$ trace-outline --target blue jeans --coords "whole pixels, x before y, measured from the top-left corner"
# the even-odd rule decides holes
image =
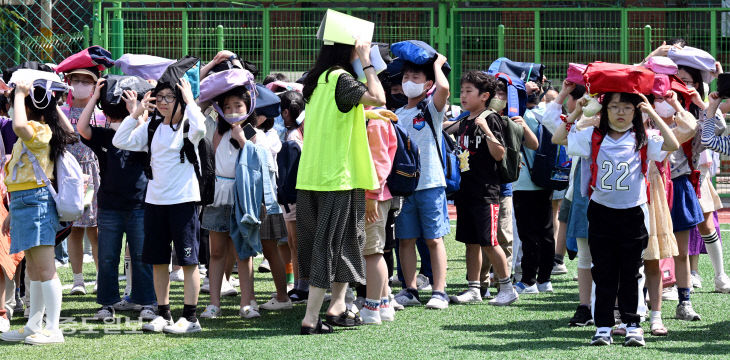
[[[111,305],[121,300],[119,293],[119,262],[121,254],[123,234],[125,234],[130,253],[132,272],[132,287],[131,302],[142,305],[149,305],[154,303],[156,299],[153,285],[152,266],[143,262],[142,257],[144,238],[144,209],[130,210],[126,211],[99,209],[98,214],[98,249],[99,271],[97,278],[98,283],[97,302],[102,305]]]
[[[419,274],[422,274],[429,278],[430,283],[433,284],[433,276],[431,264],[430,253],[427,244],[423,238],[418,238],[416,241],[416,248],[418,252],[420,259],[420,267]],[[397,266],[398,273],[397,273],[399,281],[404,284],[404,276],[401,267],[399,255],[399,241],[400,240],[396,239],[396,245],[394,249],[395,250]]]
[[[55,259],[62,263],[64,265],[68,263],[69,259],[69,257],[67,251],[67,241],[64,239],[62,242],[55,246]]]

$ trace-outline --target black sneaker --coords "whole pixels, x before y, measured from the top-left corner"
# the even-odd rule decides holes
[[[308,296],[308,291],[304,291],[297,289],[295,289],[290,292],[291,293],[289,296],[293,304],[299,304],[307,302]]]
[[[579,305],[576,310],[574,315],[569,322],[569,326],[573,327],[575,326],[582,327],[594,324],[591,312],[589,307],[585,305]]]

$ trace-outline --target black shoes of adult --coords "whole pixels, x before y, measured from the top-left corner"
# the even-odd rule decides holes
[[[292,302],[292,303],[297,304],[303,303],[307,301],[308,297],[308,291],[304,291],[297,289],[292,289],[292,290],[288,292],[288,295]]]
[[[591,312],[589,307],[584,305],[579,305],[574,315],[569,322],[569,326],[575,326],[582,327],[590,325],[594,323]]]
[[[335,326],[344,327],[353,327],[357,326],[362,325],[362,321],[360,317],[349,309],[337,316],[327,315],[326,318],[327,323],[331,324]]]
[[[322,322],[319,318],[315,327],[310,327],[302,326],[300,331],[300,335],[311,335],[328,334],[333,333],[333,329],[331,325]]]

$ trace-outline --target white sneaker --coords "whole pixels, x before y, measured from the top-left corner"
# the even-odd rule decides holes
[[[239,312],[239,316],[246,319],[251,319],[256,318],[261,316],[259,312],[251,306],[249,305],[241,308],[240,308]]]
[[[216,318],[220,315],[221,311],[220,307],[218,307],[214,305],[208,305],[204,311],[200,316],[201,318],[205,318],[210,319]]]
[[[590,344],[594,346],[602,346],[609,345],[613,343],[611,328],[609,327],[601,327],[603,328],[598,328],[595,334],[592,338]]]
[[[518,294],[535,294],[539,293],[539,291],[536,284],[529,286],[525,284],[520,281],[514,285],[514,288]]]
[[[202,284],[200,289],[201,293],[210,293],[210,285],[209,280],[206,276],[203,280],[203,284]]]
[[[404,310],[404,306],[399,303],[399,302],[395,300],[395,296],[393,294],[389,294],[388,296],[389,298],[389,302],[393,310],[396,311]]]
[[[221,292],[220,296],[234,296],[238,295],[238,291],[228,282],[230,281],[223,280],[221,286]]]
[[[142,326],[142,331],[147,332],[162,332],[166,326],[170,326],[174,324],[172,320],[167,320],[162,317],[158,315],[150,322]]]
[[[128,298],[123,298],[123,299],[113,305],[114,310],[119,311],[139,311],[143,308],[142,307],[141,305],[135,304],[128,300]]]
[[[205,265],[201,264],[200,263],[198,267],[199,273],[201,278],[205,278],[207,274],[207,269]]]
[[[516,290],[513,288],[510,290],[502,291],[498,292],[497,296],[493,299],[489,301],[489,305],[498,306],[507,306],[513,303],[518,300],[519,296]]]
[[[84,254],[83,257],[83,263],[93,263],[94,261],[94,260],[93,256],[88,254]]]
[[[676,309],[675,318],[679,320],[690,321],[700,321],[701,319],[700,315],[696,313],[693,309],[691,302],[686,301],[677,305]]]
[[[371,310],[367,308],[363,308],[360,312],[361,319],[363,324],[370,325],[381,325],[382,323],[380,312],[379,310]]]
[[[27,305],[24,311],[24,318],[28,319],[29,318],[30,308],[30,304],[28,304],[28,307]]]
[[[695,288],[702,288],[702,279],[699,273],[695,271],[691,271],[690,278],[692,287]]]
[[[391,286],[398,286],[402,285],[401,281],[399,280],[397,275],[394,275],[389,279]]]
[[[156,310],[152,305],[146,305],[148,306],[143,306],[141,310],[140,311],[139,316],[142,320],[146,321],[153,320],[155,319],[157,315]]]
[[[69,266],[69,264],[67,263],[63,263],[57,260],[55,260],[55,267],[58,268],[64,268]]]
[[[71,295],[86,295],[87,293],[84,283],[74,283],[69,293]]]
[[[292,309],[293,307],[292,301],[288,299],[286,302],[281,302],[279,301],[274,297],[267,302],[261,305],[260,306],[261,309],[272,311],[285,310]]]
[[[386,321],[390,322],[394,321],[395,311],[392,302],[389,301],[389,306],[387,307],[383,307],[381,306],[379,311],[380,315],[381,321]]]
[[[567,274],[568,271],[566,265],[564,264],[556,264],[558,263],[554,264],[551,274],[554,275],[562,275]]]
[[[537,284],[537,288],[540,293],[552,293],[553,291],[553,289],[551,281],[550,281],[543,283],[539,283]]]
[[[51,331],[44,329],[39,332],[29,336],[24,339],[25,344],[36,345],[40,345],[57,344],[64,343],[64,337],[62,331],[59,330]]]
[[[27,326],[25,326],[17,330],[10,331],[0,334],[0,340],[8,342],[19,342],[24,341],[26,337],[33,335],[35,332]]]
[[[92,294],[96,294],[98,290],[98,285],[99,284],[95,283],[92,290]]]
[[[520,282],[522,278],[522,271],[521,264],[517,264],[514,268],[514,276],[515,281]]]
[[[97,312],[94,316],[94,320],[101,321],[103,321],[107,319],[113,319],[114,317],[114,307],[110,306],[102,306]]]
[[[676,286],[671,286],[673,287],[667,287],[663,288],[662,293],[662,300],[665,301],[678,301],[678,291]]]
[[[258,267],[258,272],[261,273],[267,273],[271,272],[270,266],[268,260],[264,259]]]
[[[184,274],[182,269],[177,269],[179,270],[174,270],[170,273],[169,278],[170,282],[184,282]]]
[[[355,305],[359,308],[363,308],[365,303],[365,298],[363,297],[358,296],[353,303]]]
[[[715,290],[716,292],[725,293],[730,293],[730,278],[724,273],[719,276],[714,277],[715,286]]]
[[[356,297],[352,288],[348,286],[346,290],[345,299],[345,303],[348,304],[353,304],[356,298]]]
[[[9,331],[10,330],[10,326],[9,319],[3,316],[0,316],[0,333],[4,333]]]
[[[240,287],[240,283],[239,279],[232,276],[231,276],[229,280],[229,284],[233,287],[236,288]]]
[[[194,323],[189,322],[188,320],[182,317],[174,324],[168,325],[163,328],[163,332],[171,334],[179,334],[194,333],[202,331],[202,327],[197,319]]]
[[[438,297],[432,296],[430,300],[428,302],[425,307],[428,309],[438,309],[440,310],[448,308],[448,301],[444,299]]]
[[[466,290],[455,296],[450,296],[451,303],[457,304],[480,303],[482,302],[482,297],[479,290],[475,288],[470,288]]]
[[[250,306],[256,311],[258,312],[260,310],[259,306],[256,301],[257,300],[251,300],[250,302]]]
[[[418,290],[428,291],[432,290],[432,286],[431,285],[428,277],[422,274],[418,274],[416,279],[417,287]]]

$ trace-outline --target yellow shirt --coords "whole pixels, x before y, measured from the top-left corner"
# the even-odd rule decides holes
[[[11,160],[5,165],[5,182],[9,192],[28,190],[46,186],[42,183],[38,185],[32,165],[26,154],[21,157],[22,149],[22,139],[19,138],[13,147]],[[50,158],[50,147],[49,143],[52,137],[52,133],[49,126],[35,121],[29,121],[28,124],[33,130],[33,137],[29,140],[25,142],[26,147],[34,154],[49,179],[53,179],[54,162]],[[16,164],[18,164],[17,172],[14,180],[13,174]]]

